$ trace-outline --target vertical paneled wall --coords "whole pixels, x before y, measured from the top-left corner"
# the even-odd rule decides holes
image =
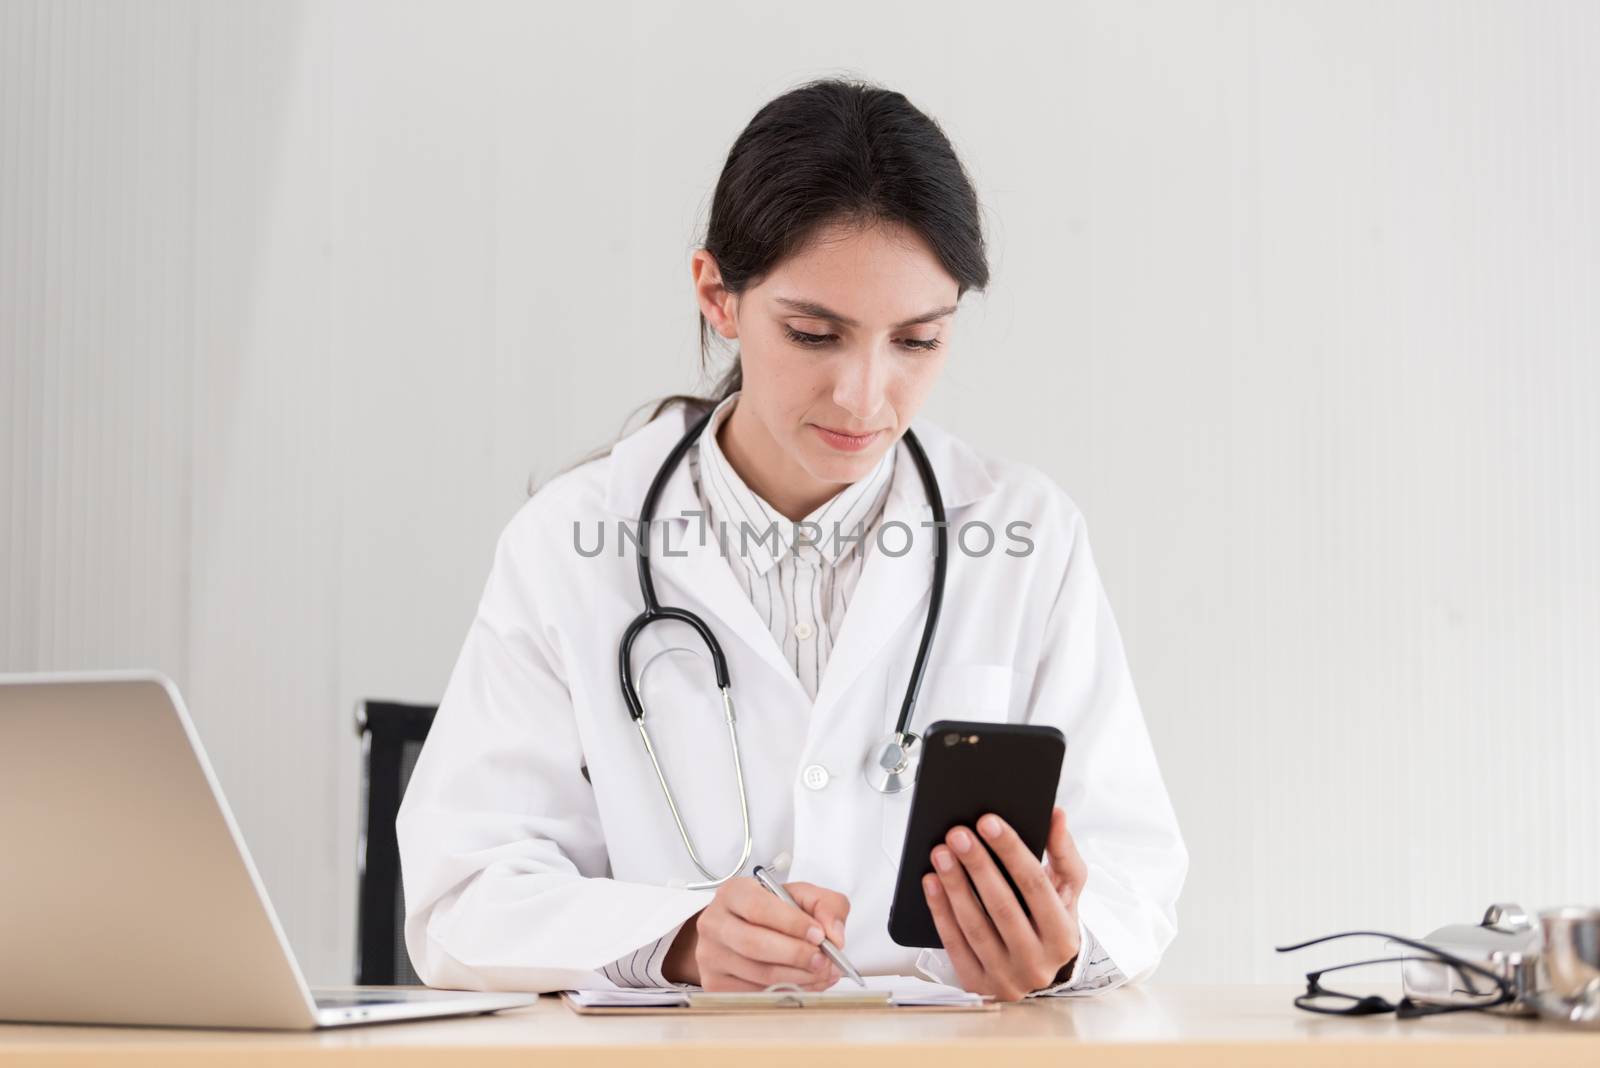
[[[358,697],[438,698],[485,576],[495,534],[535,480],[612,438],[636,405],[694,383],[698,354],[687,266],[726,147],[760,103],[807,76],[853,71],[901,89],[943,123],[977,180],[990,231],[994,285],[970,298],[932,415],[979,446],[1047,469],[1083,506],[1194,862],[1164,980],[1279,980],[1303,967],[1272,955],[1273,942],[1356,925],[1413,932],[1473,917],[1491,900],[1600,902],[1600,656],[1600,206],[1598,10],[1592,3],[1305,3],[898,5],[605,4],[0,2],[0,670],[155,665],[178,678],[294,944],[315,981],[346,980],[352,952],[357,754],[349,711]]]

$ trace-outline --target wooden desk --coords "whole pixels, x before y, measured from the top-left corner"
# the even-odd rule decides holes
[[[1006,1006],[999,1013],[898,1015],[882,1013],[673,1018],[578,1017],[552,996],[529,1008],[486,1017],[369,1026],[302,1034],[0,1024],[0,1068],[75,1068],[79,1066],[234,1066],[323,1065],[410,1068],[418,1065],[539,1067],[543,1066],[682,1065],[694,1068],[936,1068],[1009,1068],[1013,1066],[1236,1065],[1382,1066],[1600,1066],[1600,1033],[1471,1012],[1404,1022],[1389,1017],[1323,1018],[1295,1010],[1290,987],[1194,987],[1157,985],[1124,989],[1093,999],[1059,999]]]

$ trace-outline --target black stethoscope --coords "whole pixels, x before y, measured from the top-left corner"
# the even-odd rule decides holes
[[[685,609],[661,605],[657,600],[649,558],[649,529],[659,497],[674,470],[704,430],[716,409],[714,405],[689,428],[660,466],[644,498],[638,528],[638,576],[645,610],[628,625],[619,647],[619,672],[622,694],[639,732],[675,823],[693,863],[709,882],[689,884],[688,889],[712,889],[739,874],[749,859],[753,842],[726,657],[717,639],[699,615]],[[631,668],[633,642],[649,624],[670,619],[688,624],[698,633],[710,654],[716,682],[720,692],[738,786],[744,838],[743,852],[732,870],[719,877],[706,868],[698,855],[658,760],[645,723],[645,712]],[[913,784],[922,740],[909,727],[941,609],[946,575],[947,536],[942,498],[932,466],[915,434],[908,427],[903,437],[920,474],[933,513],[936,541],[930,602],[920,642],[894,731],[870,749],[863,763],[863,773],[870,786],[885,794],[901,793]]]

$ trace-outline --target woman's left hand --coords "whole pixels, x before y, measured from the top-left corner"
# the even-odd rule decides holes
[[[1058,974],[1079,953],[1078,897],[1088,873],[1068,831],[1064,811],[1056,806],[1052,814],[1044,864],[1031,854],[1013,829],[992,812],[978,819],[978,832],[1008,870],[1028,908],[1026,914],[988,849],[966,827],[954,827],[932,854],[935,872],[922,878],[925,896],[945,949],[964,989],[1011,1002],[1056,983]]]

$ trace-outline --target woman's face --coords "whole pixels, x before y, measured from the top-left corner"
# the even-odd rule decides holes
[[[739,340],[743,377],[742,394],[718,441],[754,490],[791,518],[800,518],[843,486],[867,475],[899,438],[919,410],[948,358],[959,287],[922,238],[905,227],[882,222],[865,227],[834,226],[736,298],[722,289],[714,259],[703,249],[696,251],[693,269],[702,311],[721,335]]]

